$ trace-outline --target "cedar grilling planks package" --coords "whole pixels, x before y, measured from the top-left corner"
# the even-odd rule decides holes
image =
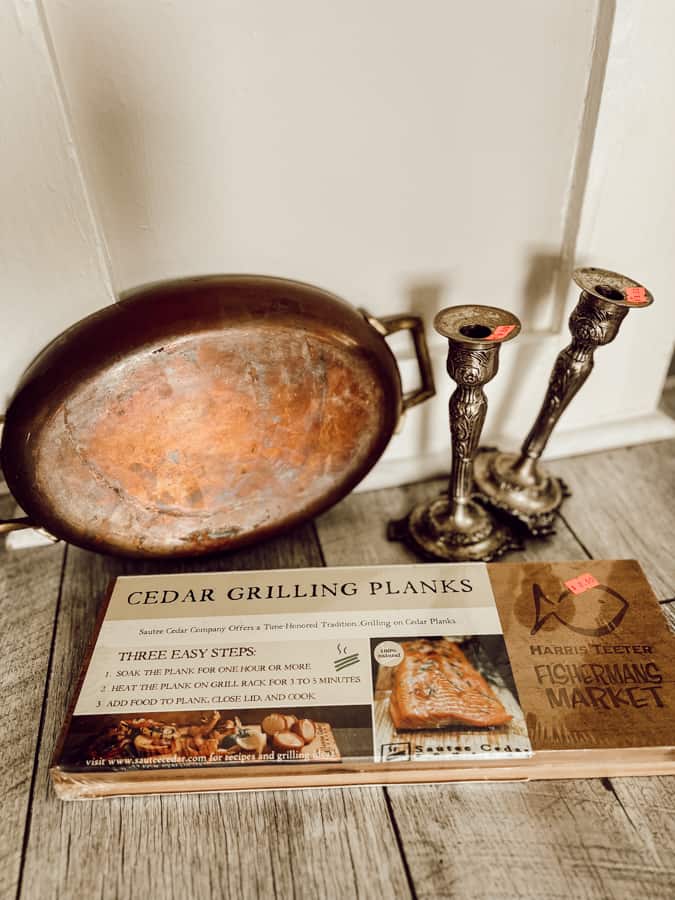
[[[57,793],[66,799],[122,794],[380,783],[575,777],[675,772],[675,641],[638,564],[634,561],[553,563],[390,566],[123,577],[112,586],[51,771]]]

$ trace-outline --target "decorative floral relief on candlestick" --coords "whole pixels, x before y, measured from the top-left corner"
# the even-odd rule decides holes
[[[447,371],[457,385],[449,401],[449,414],[452,443],[452,465],[448,491],[439,498],[416,506],[404,519],[390,523],[388,534],[391,539],[404,541],[424,557],[457,561],[495,560],[508,550],[519,548],[520,543],[511,527],[497,519],[474,499],[473,492],[473,460],[487,412],[487,400],[482,386],[497,374],[500,344],[518,334],[520,324],[517,318],[506,311],[490,307],[464,306],[450,308],[440,312],[435,321],[435,328],[448,339]]]

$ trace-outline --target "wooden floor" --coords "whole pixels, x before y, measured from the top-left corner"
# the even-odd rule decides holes
[[[96,608],[111,577],[123,573],[171,568],[113,560],[61,545],[3,553],[0,559],[3,711],[1,731],[0,895],[4,898],[198,898],[445,898],[649,898],[675,898],[675,778],[636,778],[587,781],[343,789],[245,794],[173,796],[64,803],[55,798],[48,780],[48,765],[92,628]],[[515,559],[638,558],[642,563],[670,621],[675,621],[673,539],[675,520],[675,441],[560,461],[550,466],[573,489],[553,539],[533,544]],[[172,570],[216,570],[406,562],[410,557],[405,549],[384,540],[384,522],[406,512],[412,502],[438,493],[442,481],[351,496],[316,522],[264,546],[195,564],[175,565]]]

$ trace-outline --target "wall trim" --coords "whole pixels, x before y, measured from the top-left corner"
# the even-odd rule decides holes
[[[580,118],[578,138],[573,164],[571,169],[561,246],[560,264],[554,286],[549,333],[561,333],[564,329],[568,298],[571,290],[576,298],[576,289],[571,287],[572,272],[579,263],[577,259],[577,245],[586,193],[610,49],[615,13],[615,0],[599,0],[593,37],[586,93]]]
[[[639,444],[675,439],[675,420],[663,413],[656,411],[648,414],[566,431],[554,432],[543,458],[549,460],[632,446]],[[354,491],[363,492],[401,485],[442,476],[449,475],[451,455],[449,433],[447,452],[430,454],[423,457],[410,457],[395,459],[383,459],[357,487]],[[509,449],[510,442],[502,438],[490,443]]]

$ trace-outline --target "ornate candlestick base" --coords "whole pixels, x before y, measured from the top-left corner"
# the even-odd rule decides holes
[[[418,505],[403,519],[389,523],[388,539],[403,541],[425,558],[462,562],[494,560],[507,551],[521,546],[514,530],[508,525],[497,520],[492,513],[472,498],[473,462],[488,405],[482,386],[497,374],[500,344],[515,337],[520,329],[520,322],[514,315],[498,308],[479,306],[459,306],[443,310],[435,318],[434,325],[437,331],[448,339],[447,371],[458,385],[450,400],[449,408],[452,443],[452,469],[448,493],[428,503]]]
[[[553,523],[564,498],[571,495],[563,480],[540,468],[535,461],[524,472],[517,466],[519,454],[502,452],[495,448],[479,448],[474,462],[474,480],[480,491],[480,495],[490,506],[521,522],[533,536],[543,536],[555,533]]]
[[[651,293],[638,283],[620,274],[596,268],[577,269],[572,276],[581,290],[579,300],[570,317],[569,325],[573,341],[558,355],[540,412],[519,454],[504,453],[494,448],[478,449],[474,467],[475,484],[480,497],[490,506],[523,523],[531,534],[539,536],[553,533],[555,515],[569,492],[563,481],[549,473],[538,461],[559,417],[585,382],[593,368],[593,355],[596,347],[609,343],[616,337],[621,323],[631,307],[649,306],[653,301]]]
[[[405,543],[422,558],[458,562],[493,561],[510,550],[522,549],[522,543],[513,529],[497,520],[475,501],[469,501],[465,509],[465,518],[460,522],[453,516],[448,495],[441,495],[437,500],[415,506],[405,518],[389,522],[387,534],[388,539]]]

